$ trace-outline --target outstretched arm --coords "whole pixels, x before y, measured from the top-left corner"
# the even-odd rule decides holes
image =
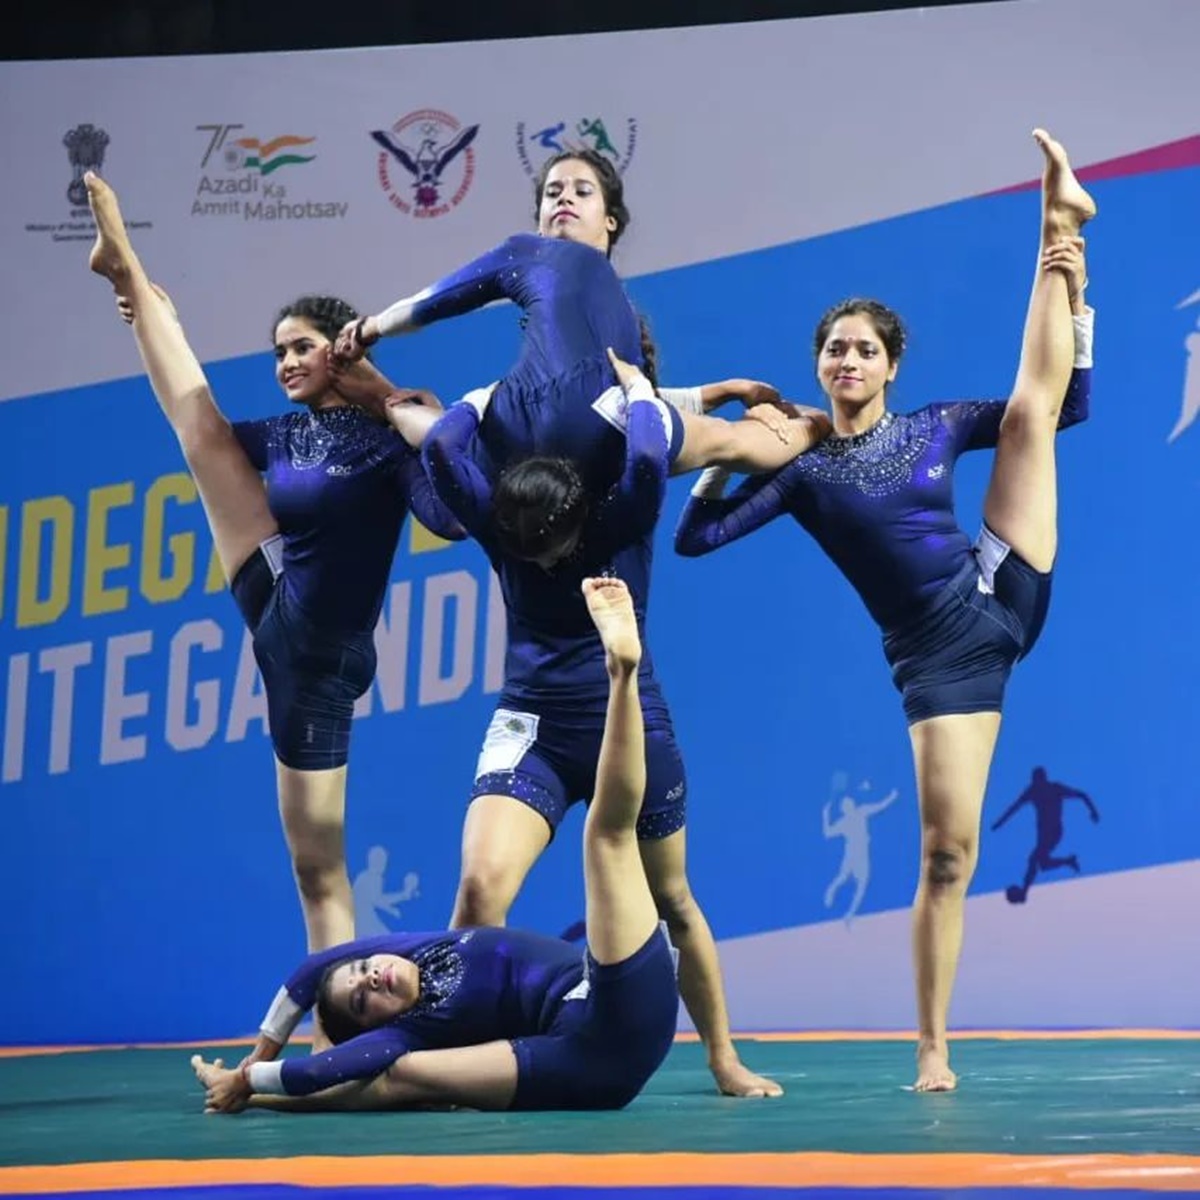
[[[1082,800],[1087,808],[1093,822],[1099,822],[1099,813],[1097,809],[1089,795],[1077,789],[1064,789],[1064,798],[1076,798]]]
[[[305,1097],[256,1095],[250,1101],[251,1106],[290,1111],[348,1111],[469,1108],[479,1110],[503,1110],[511,1107],[517,1084],[517,1065],[511,1042],[501,1041],[453,1048],[417,1049],[398,1058],[385,1070],[370,1079],[340,1084]]]
[[[690,387],[659,387],[658,394],[666,402],[683,411],[701,415],[707,414],[729,402],[738,401],[748,408],[763,404],[786,408],[778,390],[771,385],[760,381],[737,378]]]
[[[469,455],[468,447],[478,427],[490,396],[490,389],[478,389],[452,405],[430,430],[422,445],[422,461],[434,493],[472,536],[478,538],[490,529],[492,512],[492,488],[486,477]]]
[[[438,397],[428,389],[398,388],[368,359],[344,359],[331,350],[327,357],[328,367],[339,395],[348,402],[362,409],[381,423],[389,425],[414,449],[420,449],[428,432],[444,410]]]
[[[313,1095],[352,1081],[369,1080],[386,1070],[395,1060],[418,1046],[403,1029],[389,1025],[368,1031],[319,1054],[294,1056],[278,1061],[246,1062],[236,1069],[226,1069],[220,1059],[208,1064],[198,1054],[192,1057],[191,1066],[206,1091],[206,1111],[232,1113],[241,1111],[255,1095],[301,1097]]]
[[[279,1061],[257,1063],[248,1068],[246,1079],[252,1093],[297,1096],[309,1095],[347,1081],[373,1078],[415,1046],[405,1031],[390,1025],[367,1031],[319,1054],[292,1056]]]
[[[449,275],[413,295],[400,299],[378,314],[363,317],[344,326],[336,342],[336,353],[348,359],[360,358],[365,349],[383,337],[407,333],[436,321],[470,312],[504,297],[516,263],[528,257],[528,235],[517,235]]]
[[[1042,261],[1042,270],[1060,272],[1067,277],[1071,301],[1075,352],[1073,368],[1056,426],[1060,431],[1087,420],[1089,415],[1093,360],[1094,310],[1085,303],[1084,295],[1087,284],[1083,238],[1075,238],[1062,241],[1049,248]],[[1007,401],[968,401],[945,406],[947,418],[955,423],[961,450],[995,448]]]
[[[444,411],[436,395],[424,389],[399,389],[372,363],[365,359],[348,362],[330,352],[327,363],[338,394],[345,400],[385,424],[389,424],[414,449],[419,449],[425,435]],[[465,539],[467,533],[436,495],[422,465],[419,454],[405,453],[397,447],[397,479],[401,496],[416,518],[435,535],[452,541]]]
[[[810,447],[831,431],[827,414],[822,410],[786,402],[772,385],[747,379],[730,379],[716,383],[684,388],[658,387],[658,396],[685,415],[685,440],[673,473],[684,473],[702,466],[717,465],[748,473],[764,473],[783,465],[798,453]],[[689,419],[693,417],[707,417],[713,410],[733,400],[740,401],[753,419],[770,432],[785,449],[778,449],[775,443],[761,438],[755,430],[746,441],[749,425],[727,422],[721,425],[706,421],[701,428]]]
[[[727,498],[724,493],[729,473],[722,468],[707,468],[700,476],[691,491],[691,495],[681,515],[675,536],[675,552],[688,557],[698,557],[739,539],[764,526],[788,510],[787,468],[772,475],[747,477]]]
[[[1011,816],[1030,800],[1030,789],[1026,789],[1000,817],[995,821],[991,827],[992,831],[998,830],[1002,825],[1006,823]]]
[[[839,823],[834,823],[830,821],[830,802],[826,802],[822,810],[822,831],[825,838],[831,838],[837,834],[839,830]]]
[[[368,1101],[372,1091],[373,1079],[359,1079],[345,1082],[305,1096],[296,1096],[259,1093],[252,1093],[246,1101],[246,1107],[288,1112],[361,1111],[370,1107]],[[210,1107],[206,1100],[206,1111],[225,1111],[215,1106]]]
[[[864,813],[869,817],[881,812],[890,806],[898,798],[898,789],[892,789],[889,793],[880,800],[874,803],[863,806]]]

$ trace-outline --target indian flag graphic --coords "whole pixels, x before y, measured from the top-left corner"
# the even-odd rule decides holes
[[[237,140],[237,145],[245,153],[241,165],[248,169],[257,168],[262,175],[267,175],[282,167],[310,162],[316,156],[296,153],[299,148],[312,144],[316,139],[312,137],[301,137],[293,135],[283,135],[262,143],[256,138],[242,138]]]

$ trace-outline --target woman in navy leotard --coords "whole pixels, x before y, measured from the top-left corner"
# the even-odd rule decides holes
[[[717,459],[753,470],[788,461],[826,431],[827,417],[781,420],[784,437],[764,421],[725,422],[700,411],[733,397],[772,414],[773,389],[743,379],[681,392],[665,389],[635,398],[619,385],[607,350],[652,368],[640,344],[639,323],[606,254],[629,222],[620,177],[604,156],[568,154],[551,159],[537,184],[540,234],[521,234],[436,286],[346,330],[337,347],[352,355],[380,332],[400,331],[507,296],[522,306],[526,317],[521,359],[500,383],[476,391],[432,422],[410,403],[387,406],[388,417],[413,445],[422,445],[427,469],[440,497],[485,548],[501,580],[510,624],[504,690],[479,758],[462,840],[462,866],[452,925],[500,924],[569,805],[588,796],[600,739],[604,678],[573,588],[581,576],[612,570],[626,574],[641,615],[648,600],[652,539],[667,473]],[[645,688],[651,794],[640,829],[650,884],[681,955],[680,986],[721,1091],[738,1096],[778,1095],[779,1086],[743,1066],[731,1037],[715,941],[686,875],[686,774],[657,682]],[[661,454],[634,443],[634,415],[661,443]],[[635,512],[627,497],[655,493],[646,480],[657,472],[658,499]],[[648,380],[630,366],[645,392]]]
[[[612,577],[582,580],[582,599],[599,640],[607,680],[602,747],[583,835],[587,952],[555,938],[495,927],[426,934],[389,934],[310,955],[276,995],[251,1055],[234,1070],[193,1057],[192,1066],[205,1089],[208,1112],[236,1112],[249,1105],[290,1110],[465,1106],[477,1109],[613,1109],[629,1104],[665,1057],[674,1037],[678,1006],[673,952],[660,924],[640,858],[636,830],[646,785],[644,729],[639,691],[641,644],[633,598],[623,582]],[[304,1012],[315,1006],[335,1046],[319,1055],[277,1058]]]
[[[130,244],[112,188],[91,174],[86,183],[99,232],[90,267],[110,280],[133,330],[156,397],[176,434],[201,498],[222,567],[252,635],[266,693],[281,817],[299,892],[310,950],[344,942],[354,934],[353,907],[343,842],[347,758],[354,701],[370,686],[376,666],[373,638],[403,520],[409,509],[443,537],[462,538],[465,534],[432,492],[419,458],[393,430],[372,420],[336,392],[327,362],[333,339],[353,309],[333,297],[305,297],[281,311],[273,327],[277,378],[294,410],[265,420],[229,423],[218,409],[201,368],[167,297],[151,283]],[[356,391],[387,395],[392,386],[367,362],[353,369]]]
[[[961,945],[965,893],[976,864],[983,797],[998,734],[1005,682],[1014,662],[1031,650],[1046,615],[1057,536],[1055,431],[1086,418],[1090,384],[1091,316],[1082,299],[1085,270],[1079,230],[1096,208],[1075,179],[1062,147],[1040,130],[1034,133],[1045,156],[1040,254],[1013,393],[1005,403],[936,404],[903,416],[886,410],[886,387],[894,378],[905,341],[896,315],[874,301],[848,301],[825,314],[816,335],[817,373],[832,407],[835,435],[772,477],[748,480],[726,499],[716,474],[701,478],[681,519],[675,546],[684,555],[706,554],[787,512],[808,529],[860,593],[884,634],[884,647],[908,720],[916,771],[922,828],[921,871],[914,909],[914,951],[919,1029],[917,1091],[943,1091],[955,1087],[946,1038],[947,1013]],[[952,464],[962,451],[992,447],[996,455],[984,505],[984,527],[974,547],[953,516]]]
[[[656,384],[648,339],[609,257],[630,220],[619,173],[603,155],[584,151],[560,154],[548,160],[536,184],[538,233],[521,233],[424,290],[347,325],[337,343],[338,355],[351,360],[382,336],[404,333],[507,297],[522,309],[523,337],[518,361],[495,386],[472,451],[484,472],[493,480],[507,465],[531,456],[558,456],[574,461],[589,489],[601,495],[621,473],[623,458],[620,394],[606,351],[642,368]],[[778,421],[766,429],[767,411],[756,414],[761,420],[730,422],[705,416],[695,402],[691,411],[679,411],[671,439],[675,473],[715,463],[748,472],[775,470],[826,431],[815,423]],[[712,388],[706,400],[738,399],[752,404],[777,397],[769,387],[734,380],[726,393]],[[694,390],[680,389],[663,393],[673,401],[695,400]],[[408,427],[404,432],[415,445],[421,441]]]

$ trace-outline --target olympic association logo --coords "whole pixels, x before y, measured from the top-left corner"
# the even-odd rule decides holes
[[[452,115],[433,109],[421,109],[401,117],[390,129],[370,131],[370,136],[382,148],[377,161],[378,179],[390,203],[402,213],[418,218],[431,218],[443,215],[462,202],[470,188],[475,174],[473,143],[480,125],[464,126]]]
[[[554,154],[590,150],[605,156],[612,162],[619,174],[624,174],[634,156],[638,132],[637,119],[630,117],[621,122],[607,122],[599,117],[585,117],[570,121],[562,119],[547,124],[519,122],[516,129],[517,154],[526,174],[533,178],[547,158]]]

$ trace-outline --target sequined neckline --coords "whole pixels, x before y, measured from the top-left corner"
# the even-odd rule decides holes
[[[878,421],[868,429],[857,434],[849,435],[842,435],[830,434],[824,441],[823,445],[840,450],[848,450],[856,448],[867,443],[892,425],[895,419],[894,414],[889,410],[884,412]]]
[[[463,979],[466,965],[455,944],[439,944],[423,948],[411,956],[418,968],[418,997],[410,1012],[428,1012],[436,1009],[456,993]]]
[[[314,421],[337,420],[344,420],[349,417],[358,418],[366,415],[357,406],[346,404],[320,408],[308,408],[308,415]]]

